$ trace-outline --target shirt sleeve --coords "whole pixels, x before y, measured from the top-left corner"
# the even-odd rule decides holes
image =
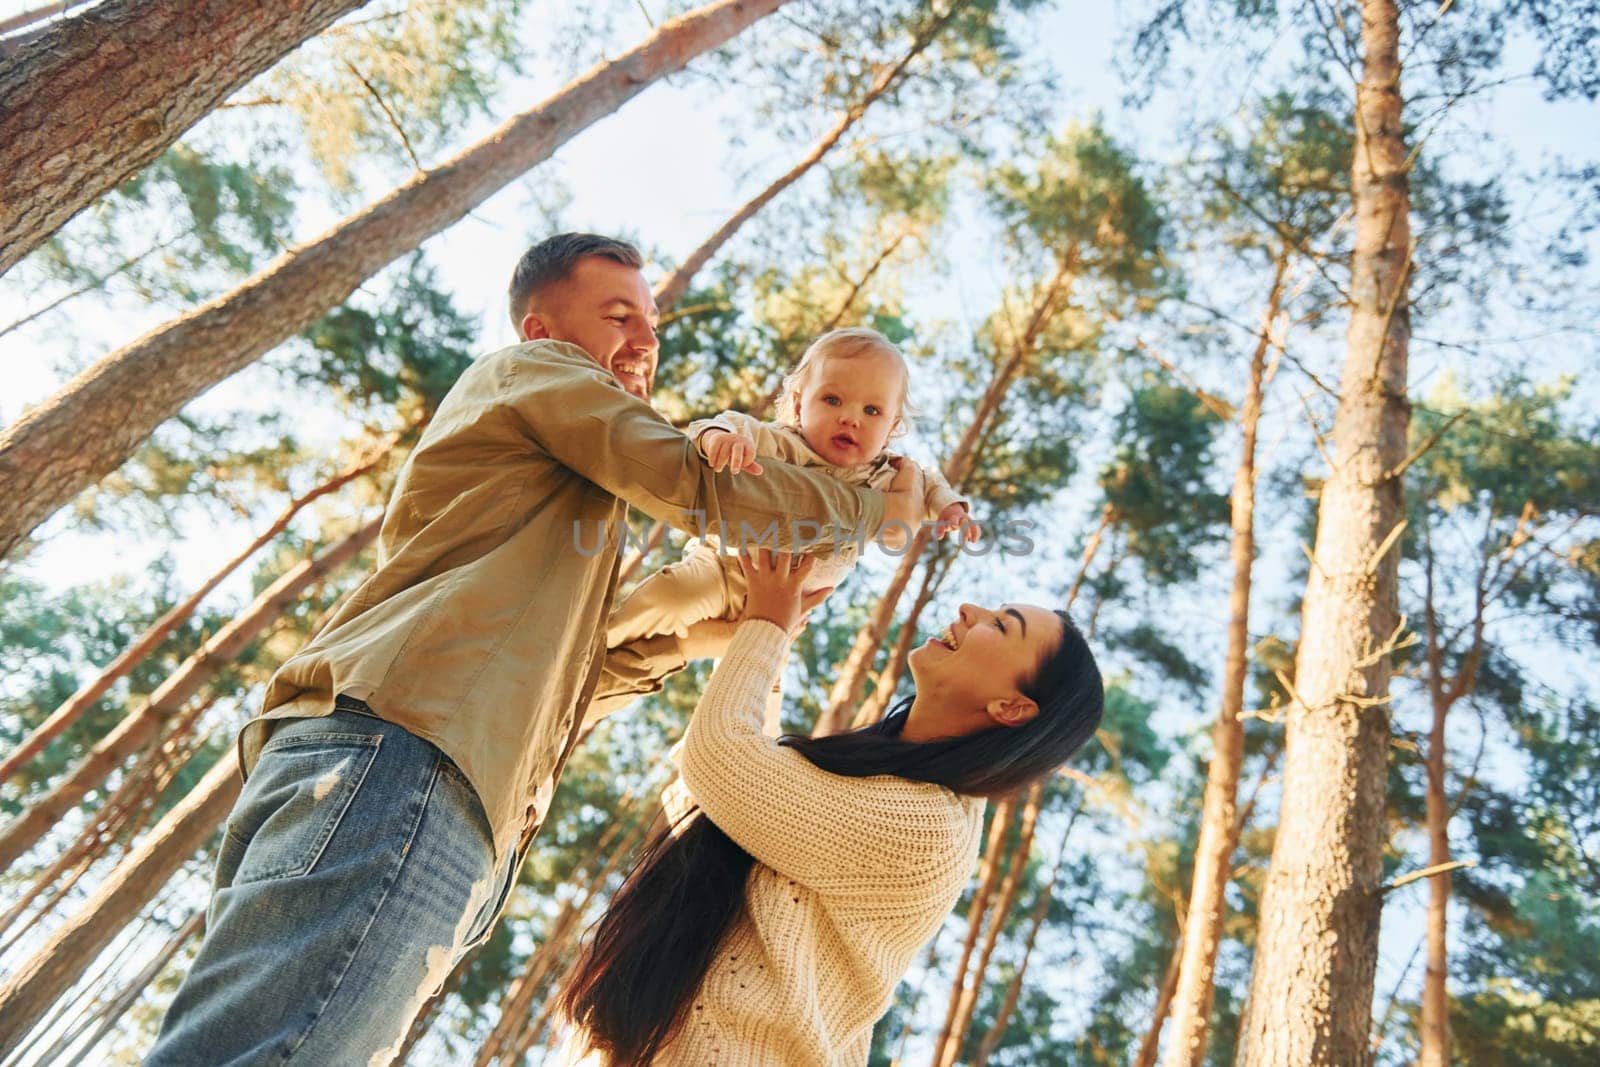
[[[957,503],[970,506],[967,500],[952,488],[941,471],[935,466],[923,466],[926,516],[931,519],[938,516],[946,507]]]
[[[807,537],[815,539],[815,528],[796,527],[796,522],[814,522],[841,538],[876,537],[883,520],[884,494],[848,486],[822,474],[775,461],[758,476],[710,471],[690,438],[625,390],[577,346],[552,342],[540,342],[512,349],[499,382],[505,402],[527,437],[560,463],[654,518],[696,534],[725,530],[735,534],[747,523],[753,538],[773,532],[781,549]]]
[[[944,869],[959,856],[966,818],[960,797],[888,774],[857,779],[825,771],[763,731],[773,684],[780,674],[789,642],[780,627],[761,619],[741,622],[725,657],[719,664],[686,730],[680,760],[683,781],[706,816],[758,861],[784,875],[823,891],[850,889],[866,881],[906,886],[906,893],[920,896],[927,883],[918,876]]]

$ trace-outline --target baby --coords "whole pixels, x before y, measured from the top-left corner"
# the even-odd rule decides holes
[[[762,456],[821,470],[851,485],[883,489],[892,481],[900,464],[913,462],[884,450],[890,436],[901,430],[910,374],[901,351],[876,330],[849,327],[828,332],[811,344],[792,373],[785,378],[778,404],[778,422],[765,422],[733,411],[691,424],[687,432],[712,468],[760,475]],[[715,536],[690,541],[681,559],[646,579],[612,611],[607,628],[607,647],[614,650],[657,635],[685,635],[691,626],[704,620],[736,617],[743,610],[746,589],[737,556],[723,552]],[[936,521],[936,536],[957,532],[971,542],[981,531],[970,519],[967,506],[936,469],[924,469],[925,518]],[[819,553],[808,584],[810,590],[833,586],[854,567],[860,545],[848,542]]]

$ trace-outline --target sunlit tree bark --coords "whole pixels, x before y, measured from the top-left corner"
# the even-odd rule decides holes
[[[179,4],[132,0],[108,0],[47,27],[0,67],[0,98],[7,102],[0,114],[0,275],[86,206],[149,163],[232,92],[301,43],[367,0],[312,0],[264,5],[248,0],[192,0]],[[17,17],[48,14],[64,5],[52,5]]]
[[[1400,86],[1400,20],[1395,0],[1364,0],[1362,7],[1362,73],[1357,95],[1353,173],[1355,244],[1351,265],[1351,317],[1332,445],[1337,457],[1320,496],[1316,542],[1303,608],[1293,698],[1287,714],[1287,750],[1281,816],[1260,911],[1260,932],[1237,1058],[1240,1067],[1313,1064],[1346,1067],[1371,1062],[1369,1037],[1381,899],[1381,856],[1387,837],[1384,815],[1390,655],[1398,638],[1397,571],[1403,516],[1401,480],[1408,428],[1407,367],[1410,319],[1407,291],[1412,266],[1408,181]]]

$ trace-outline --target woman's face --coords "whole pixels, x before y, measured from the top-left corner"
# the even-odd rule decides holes
[[[954,622],[911,652],[908,662],[918,692],[907,725],[910,740],[958,736],[997,725],[1021,725],[1038,710],[1020,690],[1064,637],[1062,623],[1053,611],[1029,604],[1005,604],[994,610],[963,603]]]

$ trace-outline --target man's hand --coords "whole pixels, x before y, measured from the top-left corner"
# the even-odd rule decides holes
[[[924,512],[924,483],[921,469],[913,462],[897,457],[893,462],[897,472],[885,493],[884,521],[879,534],[879,545],[894,551],[902,550],[910,543]]]
[[[981,535],[981,525],[971,520],[966,504],[958,502],[949,505],[940,512],[936,519],[935,536],[941,539],[955,533],[959,540],[964,540],[967,544],[976,543]]]
[[[720,471],[726,466],[732,474],[747,473],[758,475],[763,474],[763,469],[757,458],[755,443],[745,436],[718,428],[713,428],[705,431],[701,439],[707,462],[713,471]]]

